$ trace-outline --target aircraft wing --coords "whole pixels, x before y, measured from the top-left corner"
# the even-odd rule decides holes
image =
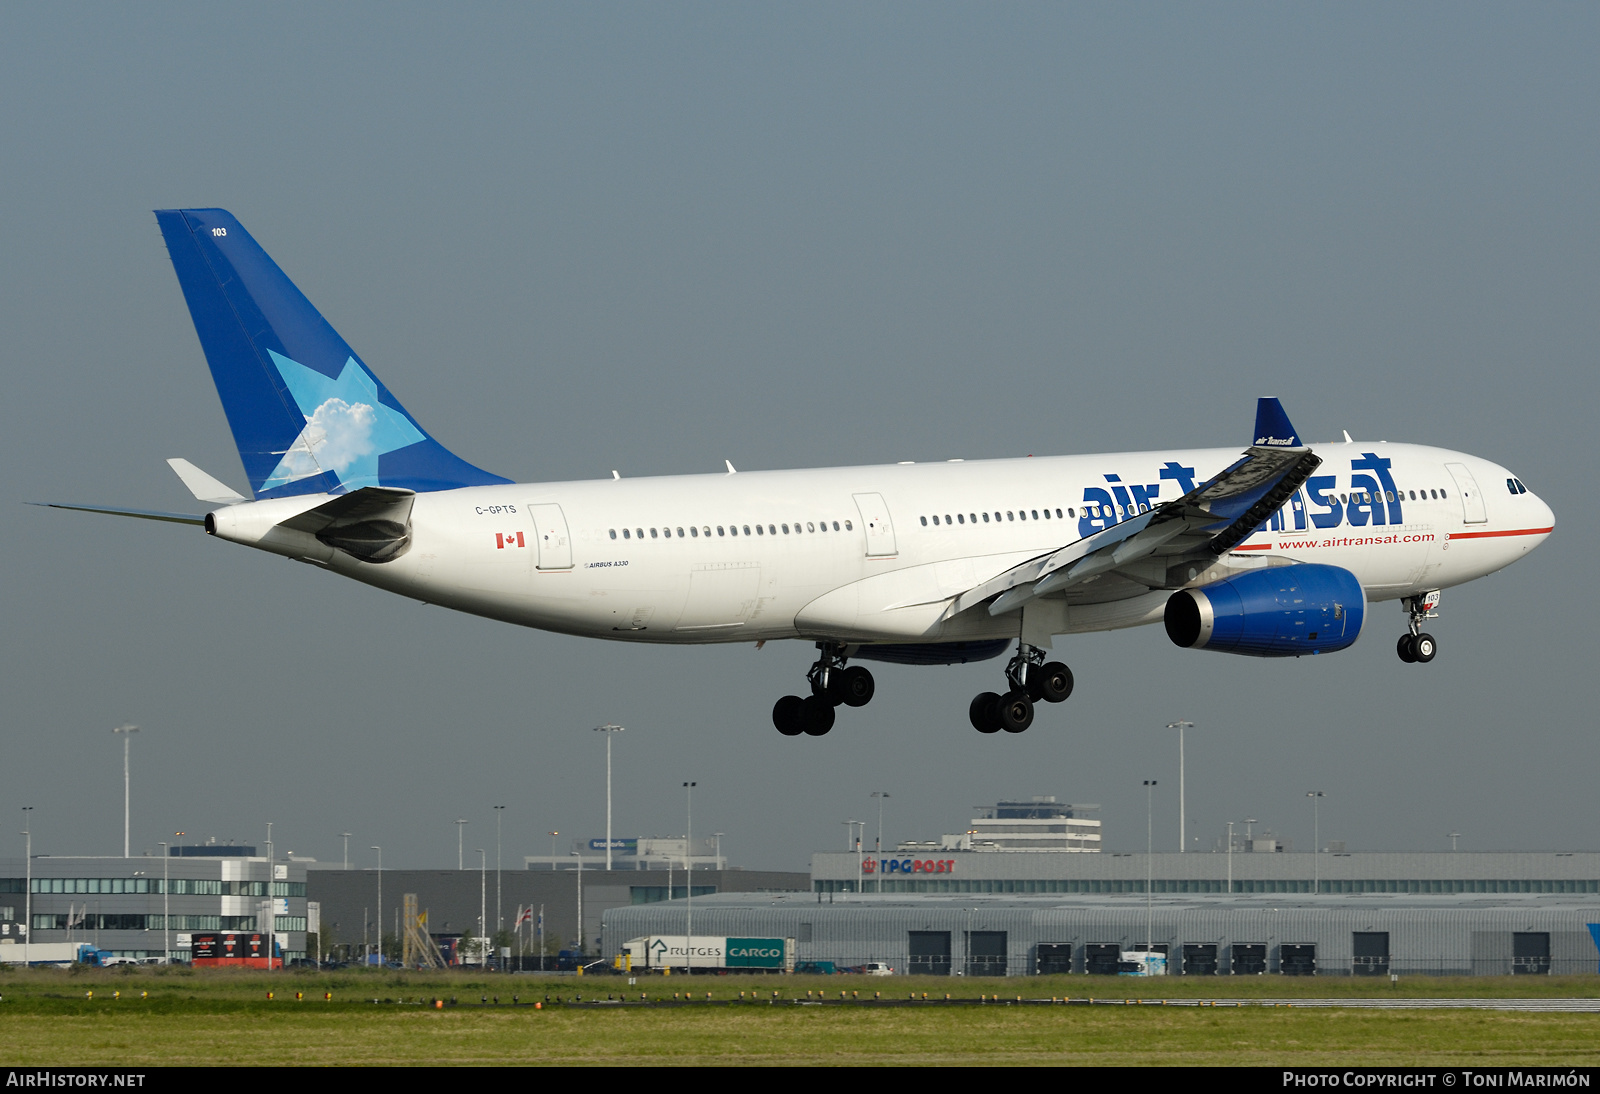
[[[1322,462],[1309,448],[1300,444],[1277,399],[1259,400],[1255,443],[1235,463],[1184,496],[1018,565],[956,597],[947,615],[952,616],[986,603],[990,615],[997,616],[1016,609],[1030,601],[1158,554],[1173,557],[1217,557],[1237,546],[1287,501]]]

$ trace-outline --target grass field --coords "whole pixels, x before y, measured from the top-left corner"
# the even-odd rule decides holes
[[[1145,995],[1147,999],[1238,998],[1600,996],[1600,977],[1405,978],[1400,985],[1340,978],[1161,979],[1067,977],[981,981],[945,978],[767,977],[643,978],[631,989],[622,978],[411,974],[377,971],[267,973],[177,969],[0,972],[0,1062],[7,1065],[426,1064],[1177,1064],[1495,1066],[1600,1064],[1600,1014],[1453,1011],[1085,1006],[943,1005],[945,992],[966,1001],[999,992],[1002,999]],[[572,1005],[619,997],[670,1001],[674,993],[693,992],[696,1001],[674,1005]],[[909,994],[927,991],[930,1003],[903,1004]],[[458,1001],[435,1010],[433,998]]]

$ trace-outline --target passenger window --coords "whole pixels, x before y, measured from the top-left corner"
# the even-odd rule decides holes
[[[853,530],[853,525],[851,521],[847,519],[844,523],[844,530],[848,531]]]
[[[631,539],[631,534],[629,529],[624,528],[622,531],[623,538],[626,540]]]
[[[1439,490],[1439,495],[1441,499],[1447,499],[1447,491],[1443,489]]]
[[[691,537],[692,536],[698,537],[699,532],[697,528],[691,525],[690,530]]]
[[[677,527],[676,534],[678,538],[683,538],[685,534],[682,527]]]
[[[961,514],[957,514],[957,519],[958,523],[962,524],[966,524],[965,515]]]
[[[777,529],[775,525],[769,524],[767,527],[768,533],[774,535],[778,534]]]
[[[1057,518],[1062,518],[1062,511],[1059,507],[1055,510],[1055,514]],[[1070,515],[1070,509],[1069,512]]]
[[[750,526],[743,526],[743,534],[748,537],[751,533]]]
[[[1415,490],[1409,491],[1410,499],[1414,501],[1417,500],[1417,494]]]
[[[818,522],[818,530],[825,533],[828,529],[827,521],[823,520],[825,521]]]
[[[614,540],[618,538],[616,529],[609,530],[609,535],[612,540]]]
[[[969,514],[969,519],[970,523],[976,524],[978,521],[978,517],[976,513]]]
[[[783,534],[788,535],[790,532],[789,525],[786,523],[781,526]]]
[[[764,535],[764,526],[758,524],[755,526],[757,535]]]
[[[720,537],[724,535],[724,526],[717,526],[716,529],[717,535]]]
[[[1072,518],[1076,515],[1074,509],[1069,507],[1066,512],[1068,518]]]
[[[925,527],[928,526],[928,520],[926,516],[919,517],[921,525]]]
[[[1044,511],[1044,518],[1047,520],[1051,518],[1051,512],[1047,507]]]
[[[1006,518],[1009,522],[1015,519],[1012,511],[1006,511]]]
[[[1394,491],[1385,491],[1386,500],[1389,502],[1393,502],[1396,500]]]
[[[652,527],[650,530],[650,538],[657,538],[658,533],[656,528]]]
[[[940,521],[939,515],[935,514],[932,519],[934,525],[939,525]]]
[[[987,523],[990,520],[989,515],[986,511],[982,516],[983,522]]]
[[[808,532],[815,532],[815,527],[813,523],[807,522],[806,528]]]
[[[1035,510],[1031,511],[1031,515],[1034,520],[1039,520],[1039,511]]]
[[[1024,521],[1028,519],[1027,511],[1018,511],[1018,519]]]
[[[645,538],[645,534],[644,529],[640,528],[635,530],[636,538],[642,539]]]

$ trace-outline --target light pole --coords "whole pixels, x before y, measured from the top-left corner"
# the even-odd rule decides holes
[[[1325,795],[1323,791],[1307,791],[1307,797],[1312,800],[1314,815],[1314,838],[1313,842],[1314,866],[1314,880],[1313,893],[1320,893],[1320,863],[1319,810],[1320,801]]]
[[[275,924],[275,912],[276,906],[273,891],[273,869],[274,851],[271,836],[272,822],[267,822],[267,831],[268,869],[265,883],[266,907],[266,925],[257,924],[266,936],[267,958],[267,968],[270,972],[273,966],[272,962],[273,946],[276,937]]]
[[[129,747],[131,743],[131,735],[139,731],[139,726],[126,724],[112,729],[113,734],[122,736],[124,743],[124,858],[130,858],[129,842],[130,810]]]
[[[857,861],[857,885],[855,891],[860,894],[862,886],[862,845],[864,841],[864,822],[854,819],[843,822],[847,827],[847,839],[848,849],[854,850]],[[857,837],[857,826],[861,828],[861,835]]]
[[[594,730],[602,734],[606,743],[606,828],[605,832],[606,848],[606,871],[612,870],[612,751],[611,746],[613,734],[624,731],[624,727],[612,724],[600,725]]]
[[[480,855],[480,938],[488,935],[486,920],[486,849],[475,849]],[[482,956],[484,964],[487,968],[489,954],[486,949]]]
[[[551,867],[552,872],[556,870],[555,847],[555,840],[559,833],[557,830],[553,830],[548,833],[551,839],[550,851]]]
[[[377,951],[380,958],[379,964],[382,965],[382,878],[381,847],[372,844],[370,848],[378,852],[377,860],[378,895],[377,934]]]
[[[502,900],[502,862],[501,855],[502,817],[506,806],[497,804],[494,808],[496,814],[497,830],[497,910],[496,931],[497,935],[503,929]]]
[[[24,814],[26,845],[25,853],[26,867],[25,897],[24,968],[28,967],[33,926],[31,915],[31,813],[35,807],[27,806],[21,808]]]
[[[1167,725],[1167,729],[1178,729],[1180,748],[1180,833],[1179,850],[1182,854],[1186,849],[1186,827],[1185,769],[1184,732],[1186,728],[1194,728],[1194,723],[1185,720],[1181,720]]]
[[[159,844],[163,850],[163,908],[164,948],[162,964],[167,964],[170,960],[170,945],[169,864],[169,843],[160,840]]]
[[[348,832],[339,833],[343,840],[343,869],[348,871],[349,867],[348,858],[348,841],[352,834]]]
[[[454,822],[458,828],[458,871],[464,870],[464,848],[463,837],[464,827],[468,822],[464,819],[459,818]]]
[[[1448,835],[1452,843],[1452,850],[1453,852],[1457,850],[1457,841],[1461,834],[1456,831],[1452,831]]]
[[[1232,894],[1232,889],[1233,877],[1232,873],[1233,835],[1233,827],[1235,822],[1230,820],[1227,824],[1228,833],[1227,858],[1227,886],[1226,893]]]
[[[720,848],[720,840],[725,833],[720,832],[713,833],[715,841],[715,848],[714,852],[715,864],[716,869],[720,871],[724,868]]]
[[[682,784],[686,792],[686,825],[685,848],[686,898],[686,974],[692,971],[693,944],[692,936],[692,792],[697,783],[693,781],[686,781]]]
[[[1147,793],[1147,942],[1146,953],[1151,953],[1153,910],[1153,790],[1158,780],[1143,780]]]
[[[887,792],[877,791],[871,793],[871,797],[878,799],[878,829],[875,847],[875,856],[881,856],[883,843],[883,817],[884,801],[892,796]],[[875,874],[875,891],[881,892],[881,876]]]
[[[574,851],[570,853],[577,857],[577,939],[578,951],[580,959],[584,954],[583,901],[583,861],[581,851]]]

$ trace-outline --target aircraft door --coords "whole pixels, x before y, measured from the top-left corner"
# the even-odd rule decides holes
[[[1463,507],[1464,522],[1470,524],[1487,522],[1485,504],[1474,478],[1466,466],[1459,463],[1448,463],[1444,465],[1454,481]]]
[[[568,570],[573,567],[570,537],[562,509],[558,504],[530,504],[528,508],[534,524],[537,549],[537,569],[541,571]]]
[[[853,495],[860,514],[866,541],[865,553],[867,557],[894,557],[897,553],[896,540],[888,509],[880,493],[864,493]]]

